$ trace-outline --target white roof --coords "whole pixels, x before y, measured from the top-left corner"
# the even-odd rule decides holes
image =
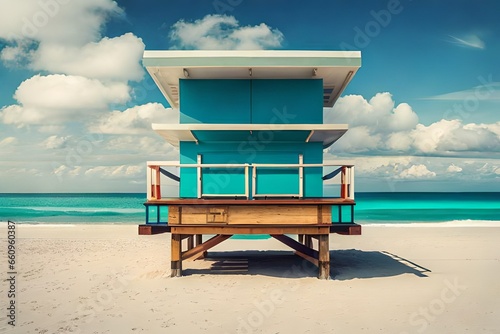
[[[149,73],[172,107],[179,108],[179,79],[312,79],[323,79],[324,97],[324,107],[332,106],[361,66],[361,51],[297,51],[275,50],[199,50],[181,51],[176,50],[172,51],[144,51],[143,63]]]

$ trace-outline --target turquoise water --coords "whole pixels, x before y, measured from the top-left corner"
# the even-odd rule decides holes
[[[108,194],[0,194],[0,221],[11,220],[22,223],[110,223],[142,223],[145,219],[145,210],[143,204],[145,201],[145,194],[138,193],[124,194],[116,194],[110,193]]]
[[[500,224],[500,193],[491,193],[362,193],[356,194],[356,221],[360,223],[366,223],[399,222],[403,223],[412,222],[442,222],[466,220],[485,221],[498,221]]]
[[[362,224],[381,223],[440,222],[472,220],[477,221],[496,221],[500,222],[500,193],[356,193],[355,217],[357,222]],[[12,220],[21,223],[102,223],[135,224],[145,222],[144,193],[133,193],[131,194],[0,194],[0,221]]]

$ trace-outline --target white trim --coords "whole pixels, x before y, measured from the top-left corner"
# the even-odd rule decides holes
[[[348,124],[207,124],[203,123],[189,124],[165,124],[153,123],[151,128],[155,131],[174,147],[178,147],[182,141],[199,143],[199,139],[194,135],[193,131],[248,131],[250,135],[254,131],[310,131],[304,142],[322,142],[325,149],[330,146],[348,131]]]
[[[296,58],[361,58],[361,51],[320,51],[298,50],[144,50],[143,59],[170,58],[225,58],[229,57],[240,58],[273,58],[277,57]]]

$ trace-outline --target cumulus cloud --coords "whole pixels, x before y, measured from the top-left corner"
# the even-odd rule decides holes
[[[463,169],[461,167],[454,165],[456,164],[452,164],[445,170],[448,172],[453,173],[457,173],[462,171]]]
[[[108,109],[108,105],[116,103],[123,103],[129,100],[129,87],[124,83],[104,83],[100,81],[79,76],[53,75],[43,76],[37,75],[24,81],[18,88],[14,96],[19,104],[5,107],[0,110],[0,119],[6,124],[21,126],[28,124],[44,125],[51,124],[60,124],[65,122],[86,119],[97,111],[103,111]]]
[[[101,178],[132,178],[145,175],[145,165],[121,165],[119,166],[99,166],[87,169],[84,173],[85,176],[97,176]]]
[[[362,126],[366,126],[377,132],[384,133],[408,130],[413,129],[418,123],[418,116],[407,103],[402,103],[395,107],[395,103],[390,93],[386,92],[377,94],[368,101],[363,97],[359,95],[349,95],[339,99],[333,108],[325,108],[325,123],[348,123],[351,127]]]
[[[103,26],[110,17],[124,14],[115,1],[107,0],[74,1],[60,0],[49,0],[45,1],[33,0],[16,1],[12,0],[5,0],[9,9],[0,12],[0,39],[6,40],[8,45],[1,50],[0,57],[7,65],[23,66],[36,71],[47,71],[51,73],[59,73],[82,76],[106,80],[120,80],[125,81],[142,79],[144,72],[140,63],[144,47],[141,39],[129,33],[113,38],[101,38],[100,32]]]
[[[330,149],[336,152],[382,154],[393,154],[397,153],[435,155],[445,155],[492,152],[500,152],[500,122],[489,124],[463,124],[461,120],[441,120],[427,126],[419,123],[417,115],[408,104],[402,103],[396,106],[390,93],[379,93],[369,100],[357,95],[351,95],[340,98],[334,108],[325,108],[324,113],[325,123],[347,123],[350,127],[349,131]]]
[[[423,153],[450,152],[465,152],[469,151],[478,152],[500,152],[500,136],[490,129],[490,125],[482,124],[464,124],[459,120],[442,120],[427,126],[420,124],[410,134],[413,140],[413,146],[418,151]]]
[[[284,39],[283,35],[278,29],[274,29],[263,23],[255,26],[240,26],[239,22],[232,16],[220,15],[208,15],[203,18],[192,22],[181,20],[177,22],[171,27],[170,38],[173,44],[173,48],[180,49],[250,49],[261,49],[280,48]]]
[[[50,136],[41,143],[41,146],[47,149],[57,149],[64,148],[66,145],[69,138],[70,137],[65,136],[61,136],[54,135]]]
[[[146,103],[148,104],[136,106],[122,111],[114,111],[101,116],[99,120],[90,127],[91,131],[96,131],[109,134],[133,134],[150,133],[152,132],[151,125],[153,123],[179,123],[179,115],[178,111],[170,108],[166,108],[162,105],[158,103]]]
[[[427,166],[426,166],[422,164],[418,165],[413,165],[407,169],[403,170],[399,175],[400,178],[405,178],[409,179],[414,178],[428,178],[435,177],[436,173],[428,170]]]
[[[136,152],[144,155],[159,156],[173,160],[178,160],[178,151],[171,145],[160,137],[154,135],[148,136],[125,136],[121,135],[111,139],[107,142],[106,147],[108,150],[116,152],[124,152],[129,153]]]
[[[3,0],[2,6],[9,9],[0,11],[0,38],[10,41],[16,41],[25,39],[71,45],[81,45],[98,39],[103,25],[109,17],[124,13],[118,6],[116,2],[111,0],[93,0],[79,1],[57,0],[50,1],[30,0],[19,1],[15,0]]]
[[[99,42],[86,44],[82,47],[70,46],[55,44],[44,44],[40,45],[30,67],[35,70],[45,70],[54,73],[61,73],[105,80],[120,80],[118,81],[138,80],[142,79],[144,72],[142,67],[139,62],[142,56],[144,49],[144,45],[141,39],[130,33],[114,38],[103,38]]]

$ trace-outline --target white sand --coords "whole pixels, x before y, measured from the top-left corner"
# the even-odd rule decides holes
[[[11,333],[334,333],[498,333],[500,329],[500,228],[492,227],[403,228],[365,226],[362,236],[331,235],[333,280],[324,281],[316,279],[317,269],[295,256],[276,240],[229,240],[213,249],[214,260],[184,262],[185,276],[181,278],[169,278],[170,235],[137,236],[137,226],[76,226],[52,227],[17,225],[17,317],[15,330],[9,331],[6,315],[8,283],[2,281],[0,296],[0,332]],[[5,224],[1,224],[1,264],[5,277],[7,271],[6,240],[7,232]],[[216,272],[208,270],[212,266],[227,268]],[[220,252],[224,250],[240,250],[240,252]],[[260,249],[266,252],[249,252]]]

